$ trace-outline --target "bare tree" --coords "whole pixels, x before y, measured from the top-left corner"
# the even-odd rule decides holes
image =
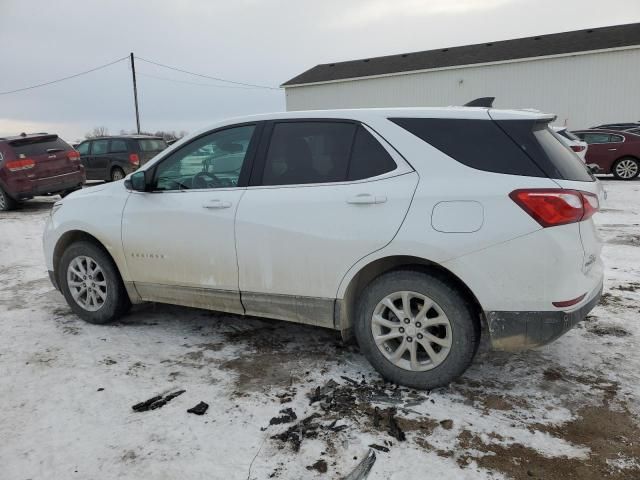
[[[102,137],[109,136],[108,128],[104,126],[100,126],[93,128],[93,130],[85,134],[85,138],[88,139]]]

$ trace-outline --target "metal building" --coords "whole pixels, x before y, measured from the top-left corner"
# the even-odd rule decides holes
[[[461,105],[477,97],[495,96],[495,108],[532,108],[557,114],[557,124],[579,129],[603,123],[640,121],[640,23],[636,23],[510,40],[318,65],[284,83],[287,110],[374,107]]]

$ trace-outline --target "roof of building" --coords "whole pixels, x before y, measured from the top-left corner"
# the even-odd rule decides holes
[[[282,86],[289,86],[373,76],[414,71],[512,60],[583,52],[640,45],[640,23],[629,24],[589,29],[486,43],[409,53],[318,65],[287,81]]]

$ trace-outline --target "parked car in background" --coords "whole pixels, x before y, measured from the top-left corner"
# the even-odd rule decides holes
[[[47,133],[23,134],[17,136],[0,138],[0,211],[10,210],[16,206],[17,202],[30,199],[37,195],[48,195],[59,194],[64,195],[82,187],[85,181],[85,173],[77,151],[56,135]]]
[[[640,122],[630,122],[626,123],[622,123],[604,124],[594,127],[589,128],[594,129],[603,130],[601,129],[610,130],[628,130],[634,128],[640,128]]]
[[[82,162],[86,170],[86,176],[88,180],[97,180],[114,181],[123,179],[125,175],[134,171],[168,146],[163,138],[140,135],[121,135],[87,140],[79,144],[77,148]]]
[[[586,156],[586,164],[596,164],[600,169],[599,173],[612,173],[616,178],[624,180],[631,180],[637,177],[640,171],[640,136],[623,131],[618,131],[590,129],[572,132],[589,145]]]
[[[77,315],[91,323],[107,323],[126,313],[132,302],[154,301],[299,322],[354,333],[365,356],[386,379],[412,387],[432,388],[449,383],[469,367],[484,333],[495,349],[511,350],[531,348],[552,341],[583,319],[600,299],[603,279],[600,241],[591,217],[598,210],[601,187],[577,156],[564,147],[546,125],[556,117],[534,112],[473,108],[410,109],[332,110],[259,115],[220,124],[185,139],[179,148],[166,151],[121,182],[82,190],[55,204],[44,234],[45,257],[51,280]]]
[[[560,141],[566,146],[576,153],[581,160],[586,163],[585,157],[587,152],[588,144],[569,131],[566,127],[551,127],[559,136]]]
[[[634,129],[625,130],[626,133],[630,133],[636,135],[640,135],[640,128],[632,128]]]

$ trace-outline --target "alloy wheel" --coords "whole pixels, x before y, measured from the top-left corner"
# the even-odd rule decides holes
[[[388,295],[379,302],[373,312],[371,324],[371,329],[375,343],[382,354],[392,363],[398,367],[411,371],[425,371],[433,369],[442,363],[449,354],[452,344],[452,332],[451,323],[442,309],[437,303],[427,296],[412,291],[400,291]]]
[[[637,162],[631,159],[623,159],[616,164],[615,169],[615,173],[621,178],[625,179],[629,179],[633,178],[637,176],[639,167]]]
[[[107,283],[102,268],[93,258],[86,256],[78,256],[71,261],[67,269],[67,284],[72,297],[77,304],[86,311],[94,312],[100,309],[104,304],[107,298]]]

